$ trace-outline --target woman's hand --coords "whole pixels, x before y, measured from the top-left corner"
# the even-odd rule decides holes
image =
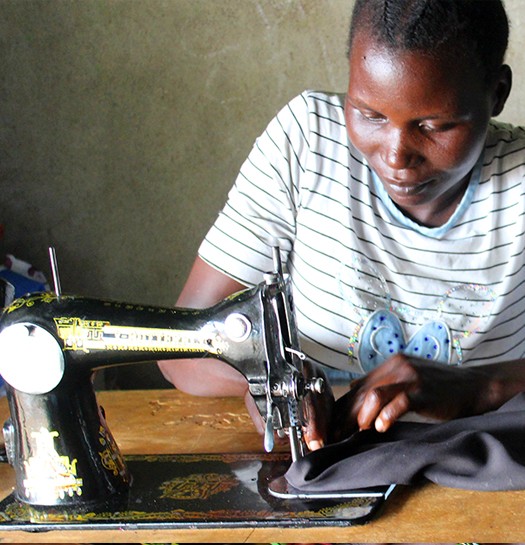
[[[386,431],[402,416],[411,410],[426,416],[446,420],[463,416],[482,413],[498,406],[496,387],[497,383],[494,379],[494,366],[464,367],[451,366],[425,360],[410,358],[402,354],[397,354],[365,376],[353,382],[350,391],[336,402],[331,427],[330,441],[341,440],[357,430],[373,428],[380,432]]]
[[[306,379],[310,379],[317,377],[324,379],[324,388],[322,394],[310,392],[305,395],[303,402],[303,410],[305,421],[305,425],[303,429],[304,437],[306,445],[311,451],[316,450],[324,446],[328,440],[329,431],[333,416],[334,402],[334,394],[325,373],[318,367],[313,366],[310,362],[306,361],[303,366],[303,373]]]

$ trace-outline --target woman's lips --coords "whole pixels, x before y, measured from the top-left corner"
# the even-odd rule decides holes
[[[407,196],[416,195],[423,191],[430,181],[416,182],[404,182],[397,180],[388,179],[384,181],[389,188],[391,192],[401,196]]]

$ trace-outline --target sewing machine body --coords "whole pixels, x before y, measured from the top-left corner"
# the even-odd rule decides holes
[[[240,371],[247,379],[250,392],[266,424],[265,449],[272,450],[274,433],[289,436],[293,460],[303,454],[301,405],[306,392],[322,390],[321,380],[306,381],[302,372],[302,356],[298,344],[290,288],[278,266],[260,285],[233,295],[213,307],[198,310],[137,305],[50,293],[35,293],[16,300],[5,309],[0,321],[0,371],[6,380],[11,419],[3,426],[9,460],[16,471],[16,499],[35,507],[46,506],[73,507],[110,506],[129,490],[132,478],[107,425],[103,410],[97,402],[92,382],[93,371],[99,368],[136,362],[189,358],[213,357],[224,361]]]

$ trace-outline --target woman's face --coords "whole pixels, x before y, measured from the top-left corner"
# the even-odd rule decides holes
[[[469,175],[482,150],[489,120],[499,107],[497,85],[489,86],[478,69],[459,58],[434,58],[415,52],[393,50],[373,42],[363,30],[355,36],[350,55],[350,75],[345,107],[347,129],[351,142],[366,158],[370,166],[377,174],[394,203],[416,221],[424,225],[435,226],[445,223],[463,195]]]

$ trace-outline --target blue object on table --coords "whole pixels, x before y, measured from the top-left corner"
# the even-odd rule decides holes
[[[0,277],[3,278],[15,287],[15,299],[28,293],[39,292],[47,290],[45,284],[36,281],[14,272],[9,269],[0,270]]]

